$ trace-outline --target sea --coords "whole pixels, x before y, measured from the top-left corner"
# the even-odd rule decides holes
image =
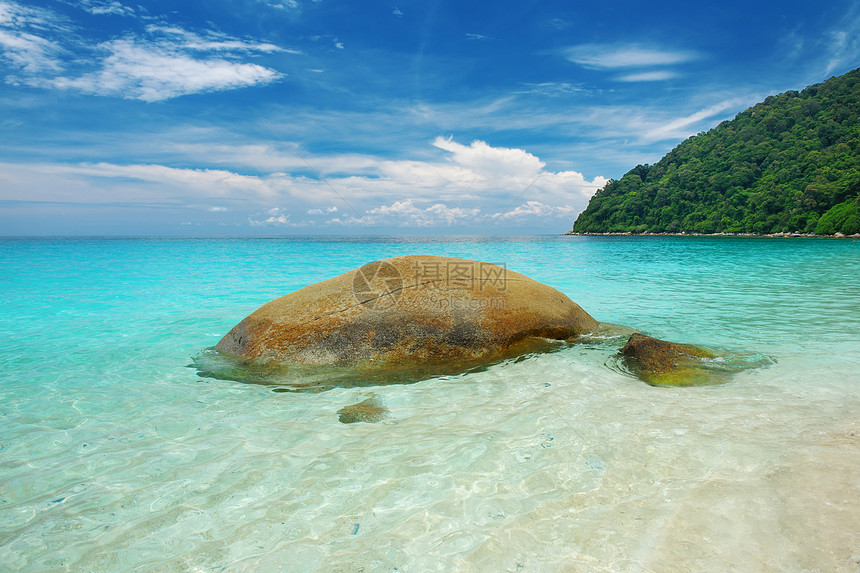
[[[126,238],[0,238],[0,571],[20,571],[559,572],[757,572],[860,571],[860,241],[849,239],[725,237],[389,237]],[[717,384],[687,387],[650,386],[618,365],[623,336],[594,338],[492,364],[488,368],[405,383],[327,389],[321,392],[284,392],[267,385],[209,377],[196,364],[241,319],[268,301],[379,259],[406,254],[431,254],[493,262],[561,290],[598,320],[663,339],[760,356],[762,361]],[[342,423],[338,410],[369,399],[387,410],[380,422]]]

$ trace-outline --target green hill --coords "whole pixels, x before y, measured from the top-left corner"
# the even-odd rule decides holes
[[[654,165],[638,165],[619,180],[612,180],[596,193],[573,225],[573,233],[633,232],[752,233],[796,232],[823,234],[860,232],[860,68],[800,91],[790,91],[771,97],[712,129],[685,140]]]

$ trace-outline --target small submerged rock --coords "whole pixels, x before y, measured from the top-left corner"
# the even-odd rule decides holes
[[[390,412],[376,397],[371,397],[361,402],[344,407],[337,411],[341,423],[348,424],[361,422],[374,423],[384,420]]]
[[[691,357],[700,358],[715,358],[715,353],[693,345],[669,342],[638,333],[633,333],[620,351],[623,355],[637,358],[643,370],[654,374],[663,373],[674,369],[686,359]]]
[[[727,353],[695,345],[675,343],[658,339],[639,333],[633,333],[618,353],[625,358],[626,364],[631,372],[646,383],[657,386],[689,386],[719,384],[726,382],[738,371],[771,363],[769,359],[758,355],[748,354]]]

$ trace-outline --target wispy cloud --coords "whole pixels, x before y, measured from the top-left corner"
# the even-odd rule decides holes
[[[177,26],[148,25],[141,34],[128,33],[125,37],[92,45],[81,37],[62,15],[45,9],[35,9],[0,0],[0,47],[4,59],[17,69],[18,73],[7,77],[5,82],[17,85],[78,91],[87,94],[111,96],[154,102],[189,94],[233,89],[270,83],[283,77],[282,72],[254,63],[240,61],[250,55],[284,52],[299,53],[270,43],[235,37],[212,30],[190,31]],[[90,2],[81,6],[94,13],[130,15],[125,6],[117,2]]]
[[[79,91],[83,93],[98,95],[114,95],[129,99],[137,99],[149,102],[161,101],[188,94],[231,89],[269,83],[283,77],[279,72],[256,64],[232,62],[222,58],[196,58],[174,47],[139,43],[134,40],[116,40],[100,46],[110,54],[103,60],[99,71],[75,77],[59,77],[46,80],[34,80],[31,84]]]
[[[600,44],[592,43],[568,47],[562,51],[568,60],[588,68],[597,69],[616,69],[673,65],[687,62],[699,59],[699,53],[689,50],[672,50],[633,44]]]
[[[272,8],[283,10],[295,10],[300,9],[301,5],[297,0],[258,0],[259,3],[263,4]]]
[[[677,77],[678,73],[668,70],[659,70],[657,71],[652,71],[628,74],[619,76],[615,78],[617,81],[628,82],[640,82],[661,81],[671,79]]]
[[[514,93],[522,94],[529,93],[542,95],[552,97],[566,96],[576,94],[584,94],[588,95],[596,93],[597,90],[587,88],[580,85],[576,85],[566,82],[543,82],[539,83],[525,83],[521,84],[523,88]]]
[[[836,69],[847,66],[856,66],[858,62],[858,54],[860,54],[860,6],[855,2],[850,4],[849,10],[837,24],[826,35],[825,39],[827,54],[826,73],[830,74]]]
[[[62,67],[60,60],[65,51],[58,42],[45,38],[47,34],[66,34],[70,30],[65,17],[45,9],[28,7],[12,2],[0,1],[0,56],[13,67],[27,74],[36,74],[60,71]]]
[[[197,33],[176,26],[148,25],[145,30],[150,34],[168,40],[174,49],[180,49],[197,51],[240,52],[260,52],[264,53],[287,52],[297,54],[301,52],[294,50],[287,50],[274,44],[245,39],[238,39],[223,33],[208,30]]]
[[[252,176],[225,169],[183,169],[153,164],[122,165],[107,163],[69,165],[43,164],[28,166],[0,165],[10,182],[7,192],[0,192],[0,201],[21,199],[15,190],[27,186],[29,200],[55,202],[79,202],[78,197],[85,196],[88,203],[102,202],[167,205],[206,205],[205,211],[257,226],[300,226],[319,221],[318,216],[329,216],[328,224],[431,227],[461,225],[476,221],[515,221],[532,216],[556,220],[563,228],[571,215],[583,209],[591,195],[607,181],[602,176],[589,181],[576,171],[546,171],[544,161],[522,149],[495,147],[479,140],[466,145],[441,136],[431,143],[442,156],[427,160],[389,160],[365,156],[367,175],[329,176],[326,181],[279,172]],[[328,158],[327,163],[335,165],[338,158]]]
[[[55,12],[42,8],[27,6],[14,2],[4,0],[0,2],[0,26],[18,29],[27,28],[42,30],[57,30],[67,23],[65,17]]]
[[[130,16],[136,15],[135,9],[131,6],[125,5],[115,0],[78,0],[77,5],[94,15],[107,15]]]
[[[0,29],[0,46],[3,58],[13,66],[28,74],[39,74],[45,72],[58,72],[61,68],[58,57],[64,50],[56,43],[32,34],[23,32],[15,33]]]
[[[713,117],[737,106],[738,102],[735,100],[726,100],[700,110],[690,115],[675,119],[666,123],[654,127],[646,131],[642,136],[647,140],[651,140],[656,141],[668,139],[681,139],[689,135],[690,127],[699,123],[706,119]]]

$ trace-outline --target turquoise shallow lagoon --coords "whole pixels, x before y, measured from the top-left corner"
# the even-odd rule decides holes
[[[860,562],[860,339],[860,244],[857,240],[630,237],[394,238],[0,239],[0,571],[856,571]],[[424,253],[498,262],[563,291],[600,321],[629,326],[656,337],[761,354],[771,366],[742,371],[727,384],[694,388],[651,387],[615,368],[612,355],[623,340],[581,344],[473,373],[403,385],[335,389],[320,393],[275,393],[268,387],[200,377],[191,361],[255,308],[283,294],[387,256]],[[391,411],[380,423],[341,424],[337,410],[372,397]]]

